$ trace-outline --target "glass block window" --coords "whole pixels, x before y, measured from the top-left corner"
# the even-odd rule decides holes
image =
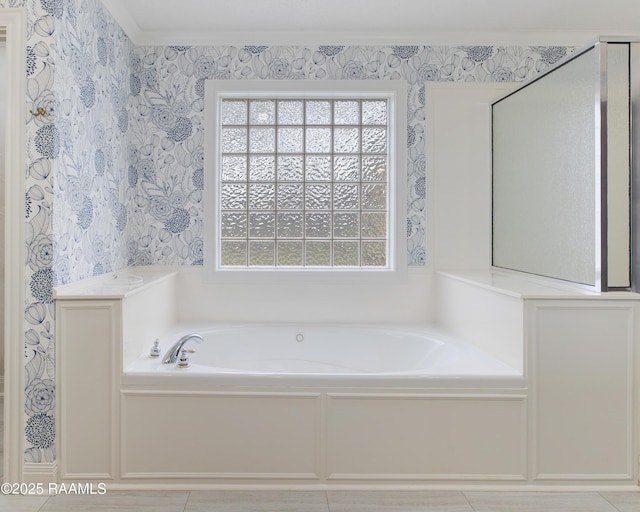
[[[390,179],[390,102],[388,97],[310,97],[292,94],[284,97],[224,97],[219,100],[217,120],[216,171],[217,259],[219,268],[306,268],[387,268],[389,264],[390,234],[390,197],[392,193]]]

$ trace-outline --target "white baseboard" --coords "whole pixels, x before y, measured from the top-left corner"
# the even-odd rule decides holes
[[[23,470],[23,481],[26,483],[42,484],[46,487],[51,483],[57,483],[58,479],[58,465],[56,461],[52,463],[24,463]]]

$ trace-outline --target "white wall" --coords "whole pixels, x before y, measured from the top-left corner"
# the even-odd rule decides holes
[[[442,83],[427,83],[425,93],[427,116],[427,234],[428,265],[437,270],[488,269],[491,265],[491,112],[490,108],[491,102],[514,88],[514,83],[446,82]]]
[[[514,88],[514,84],[469,82],[465,83],[427,83],[425,94],[427,110],[427,179],[428,187],[427,216],[429,220],[427,244],[428,263],[437,271],[488,271],[491,267],[491,231],[492,227],[491,188],[491,102]],[[519,299],[465,283],[445,276],[438,276],[436,284],[436,322],[455,335],[492,354],[507,364],[521,371],[523,367],[522,303]]]

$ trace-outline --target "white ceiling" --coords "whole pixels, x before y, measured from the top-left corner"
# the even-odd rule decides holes
[[[640,0],[240,0],[103,0],[104,4],[134,42],[141,45],[214,44],[423,44],[587,44],[601,36],[640,36]]]

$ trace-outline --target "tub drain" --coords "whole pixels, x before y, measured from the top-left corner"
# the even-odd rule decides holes
[[[295,338],[296,338],[296,341],[301,342],[304,340],[304,335],[302,333],[298,333]]]

